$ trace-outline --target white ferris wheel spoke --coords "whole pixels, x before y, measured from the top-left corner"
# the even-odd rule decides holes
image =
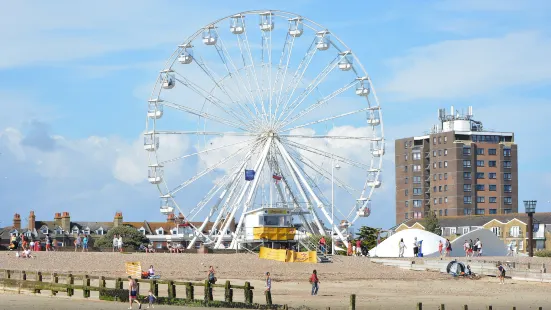
[[[245,54],[247,53],[248,41],[245,34],[245,39],[242,38],[243,34],[237,35],[239,49],[241,54],[241,58],[243,63],[243,68],[246,74],[246,79],[248,87],[251,91],[251,95],[253,96],[253,100],[252,105],[257,115],[261,114],[257,107],[256,101],[262,102],[262,98],[256,78],[256,73],[254,69],[254,63],[251,58],[251,64],[247,64],[247,58]],[[251,83],[251,78],[256,81],[256,82],[256,91]]]
[[[287,120],[287,118],[290,114],[281,122],[279,129],[298,120],[305,116],[314,110],[322,106],[332,100],[332,99],[356,85],[356,81],[354,81],[336,90],[330,94],[319,100],[314,103]],[[343,116],[350,115],[346,113],[345,114],[331,118],[326,120],[334,119]],[[353,113],[356,113],[369,110],[369,108],[365,108],[365,110],[360,110]],[[318,123],[323,121],[321,119]]]
[[[190,154],[185,155],[174,158],[160,162],[159,164],[163,166],[168,163],[169,163],[184,159],[186,158],[195,156],[210,152],[221,149],[246,143],[250,144],[251,142],[256,140],[256,138],[248,140],[247,140],[225,145],[218,147],[208,149]]]
[[[275,101],[276,107],[274,112],[274,116],[277,117],[278,113],[281,103],[281,99],[288,69],[291,58],[295,40],[295,37],[290,35],[288,31],[286,37],[286,38],[280,59],[277,73],[276,77],[275,86],[277,86],[279,82],[279,89],[277,92],[277,96]],[[285,64],[283,64],[283,60],[286,58]],[[290,41],[289,38],[293,38]]]
[[[297,129],[317,124],[322,123],[333,120],[351,115],[357,114],[358,113],[365,112],[369,111],[370,108],[364,108],[362,109],[357,110],[349,112],[348,112],[334,116],[325,118],[315,121],[314,121],[286,129],[278,131],[280,132],[288,132]],[[291,123],[295,120],[291,119],[290,121]]]
[[[242,127],[243,125],[235,123],[231,121],[218,116],[213,115],[208,113],[197,110],[172,102],[166,100],[160,104],[176,109],[197,116],[207,119],[215,121],[221,124],[227,125],[236,129],[240,129],[246,132],[249,129]]]
[[[313,90],[317,88],[322,81],[338,66],[339,61],[343,59],[344,56],[337,56],[329,63],[325,67],[312,81],[303,91],[301,94],[300,93],[291,104],[287,105],[287,108],[282,112],[281,116],[283,116],[287,110],[288,112],[283,120],[284,123],[290,115],[291,116],[295,110],[310,94]],[[330,95],[336,96],[335,93],[339,94],[346,89],[340,91],[342,88]]]
[[[178,192],[196,181],[205,175],[213,171],[236,156],[246,150],[247,146],[246,146],[242,148],[241,148],[232,154],[228,156],[211,166],[198,173],[198,174],[191,178],[186,181],[175,188],[173,190],[169,191],[168,195],[173,196]]]
[[[152,132],[147,132],[144,134],[149,134],[154,133],[152,134],[169,135],[202,135],[211,136],[209,135],[216,136],[242,136],[257,137],[257,135],[253,133],[245,132],[227,132],[205,131],[163,131],[159,130],[159,131],[156,130]]]
[[[281,134],[278,136],[286,138],[298,138],[319,139],[335,139],[356,140],[363,140],[374,141],[378,141],[378,137],[369,137],[347,136],[325,135],[310,135],[290,134]]]

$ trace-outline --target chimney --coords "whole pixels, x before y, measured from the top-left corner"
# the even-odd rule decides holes
[[[35,216],[34,211],[30,211],[28,222],[28,228],[30,231],[34,231],[35,229]]]
[[[64,212],[62,213],[61,222],[61,226],[65,232],[70,232],[71,228],[70,226],[71,226],[70,216],[69,212]]]
[[[178,216],[179,221],[180,220],[184,220],[185,219],[184,215],[180,212]]]
[[[54,220],[54,225],[55,227],[51,229],[54,229],[58,227],[61,227],[62,226],[61,219],[61,213],[55,213]]]
[[[21,229],[21,219],[19,214],[17,213],[14,214],[13,222],[13,226],[16,230],[20,231]]]
[[[122,226],[123,221],[123,217],[122,212],[116,212],[113,223],[114,227],[118,227]]]
[[[172,213],[168,215],[167,218],[167,222],[173,222],[175,219],[175,215]]]

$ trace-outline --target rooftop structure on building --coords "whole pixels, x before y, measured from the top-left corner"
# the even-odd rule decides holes
[[[517,146],[514,141],[514,133],[491,130],[484,127],[482,122],[474,118],[473,109],[470,105],[465,113],[458,111],[452,106],[450,113],[443,109],[438,110],[438,124],[432,126],[431,130],[422,135],[398,139],[395,144],[396,200],[396,224],[408,219],[425,217],[430,212],[434,212],[437,216],[480,215],[518,213],[518,175]]]

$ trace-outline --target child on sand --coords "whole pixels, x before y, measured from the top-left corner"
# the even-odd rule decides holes
[[[497,263],[496,266],[498,270],[498,275],[500,282],[500,284],[504,284],[504,279],[505,277],[506,271],[502,264],[501,263]]]
[[[317,271],[315,270],[313,270],[313,272],[309,280],[309,281],[312,285],[312,291],[311,295],[317,295],[319,288],[319,283],[320,283],[319,279],[317,275]]]
[[[147,309],[152,308],[154,308],[153,302],[154,304],[154,302],[157,298],[152,292],[150,289],[148,292],[148,296],[146,297],[146,301],[148,301],[148,304]]]

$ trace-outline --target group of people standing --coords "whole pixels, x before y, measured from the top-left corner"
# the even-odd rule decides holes
[[[123,250],[123,242],[122,235],[114,235],[113,240],[113,252],[117,251],[122,252]]]
[[[463,246],[464,248],[465,253],[465,257],[469,257],[480,256],[482,255],[482,242],[481,242],[478,237],[474,243],[472,239],[468,240],[465,240],[465,242]]]

